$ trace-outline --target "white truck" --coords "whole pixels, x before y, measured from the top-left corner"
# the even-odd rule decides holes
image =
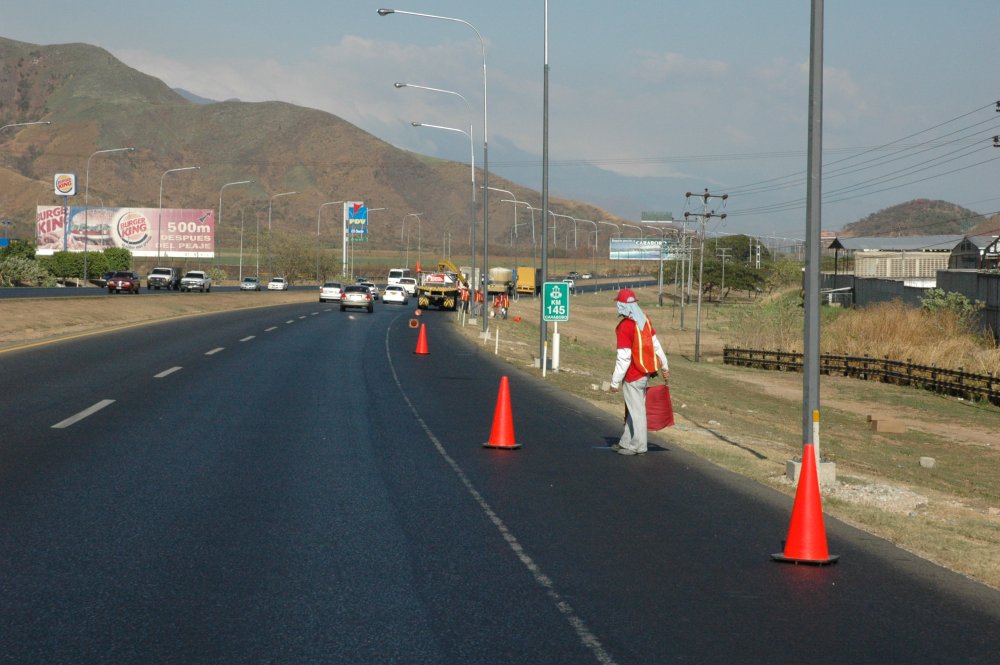
[[[188,271],[181,280],[180,285],[180,291],[185,292],[197,290],[201,292],[211,292],[212,280],[208,273],[204,271],[199,271]]]
[[[180,286],[181,275],[179,269],[164,267],[154,267],[147,277],[147,290],[157,289],[178,290]]]

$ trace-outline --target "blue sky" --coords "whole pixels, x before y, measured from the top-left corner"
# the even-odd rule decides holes
[[[482,54],[477,34],[459,23],[401,15],[378,17],[379,6],[464,19],[475,26],[487,42],[490,170],[540,190],[544,1],[464,2],[449,0],[314,0],[142,3],[94,0],[67,11],[65,2],[34,0],[3,9],[2,36],[36,44],[83,42],[101,46],[132,67],[197,94],[214,99],[279,100],[331,112],[402,148],[467,161],[468,140],[456,133],[411,127],[411,121],[474,129],[479,164],[482,139]],[[591,167],[642,178],[647,198],[633,203],[592,187],[594,203],[615,199],[611,212],[638,220],[640,210],[701,211],[685,201],[685,191],[730,193],[724,232],[804,236],[810,2],[806,0],[703,0],[699,3],[641,0],[614,4],[605,0],[549,1],[550,143],[552,181],[568,182]],[[1000,210],[1000,149],[991,148],[989,137],[1000,132],[1000,115],[992,106],[1000,97],[996,28],[1000,23],[1000,4],[995,0],[827,0],[825,4],[823,228],[833,230],[881,209],[915,198],[945,199],[984,214]],[[469,100],[473,113],[455,96],[392,87],[398,81],[455,91]]]

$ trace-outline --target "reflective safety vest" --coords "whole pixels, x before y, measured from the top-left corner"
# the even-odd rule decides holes
[[[655,374],[660,370],[662,363],[655,352],[653,341],[654,331],[648,318],[643,329],[636,326],[632,344],[631,362],[641,371],[646,374]]]

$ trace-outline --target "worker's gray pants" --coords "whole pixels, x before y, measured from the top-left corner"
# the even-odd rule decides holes
[[[637,453],[645,453],[648,447],[647,430],[647,421],[645,403],[645,395],[649,378],[644,376],[634,381],[622,383],[622,393],[625,401],[627,412],[624,429],[619,443],[621,447]]]

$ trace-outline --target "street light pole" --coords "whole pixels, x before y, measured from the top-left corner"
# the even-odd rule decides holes
[[[401,231],[401,246],[404,246],[404,235],[406,219],[410,216],[416,217],[418,221],[418,244],[419,242],[419,226],[420,218],[423,213],[415,213],[412,212],[405,214],[402,220]],[[405,242],[406,259],[405,260],[405,267],[409,269],[408,257],[409,243]],[[417,264],[419,265],[420,260],[419,251],[419,243],[418,246],[418,251]]]
[[[90,161],[95,155],[128,151],[134,151],[135,147],[122,147],[124,148],[103,149],[95,151],[88,157],[86,169],[85,182],[85,216],[84,235],[85,239],[84,246],[84,273],[83,280],[86,285],[88,281],[88,262],[89,218],[89,179]]]
[[[316,233],[317,237],[316,256],[316,278],[318,285],[323,286],[320,282],[320,227],[321,213],[323,208],[330,205],[342,204],[346,201],[340,200],[342,201],[332,201],[321,204],[318,209],[317,222],[317,229]]]
[[[198,170],[200,166],[185,167],[170,169],[166,171],[161,175],[159,193],[159,204],[157,230],[157,264],[159,265],[160,261],[161,251],[162,217],[163,179],[168,173],[181,171]],[[220,191],[220,215],[221,213],[221,189]]]
[[[469,22],[457,18],[399,10],[382,8],[377,10],[378,16],[386,16],[395,13],[460,23],[472,29],[480,40],[483,64],[483,99],[484,133],[483,145],[484,195],[483,200],[484,216],[484,236],[483,240],[484,250],[484,275],[488,273],[489,267],[488,255],[489,229],[489,193],[488,148],[488,109],[486,44],[479,30]],[[483,333],[488,332],[488,317],[483,316]]]
[[[293,191],[291,192],[284,192],[276,194],[270,197],[269,201],[268,216],[268,261],[269,279],[273,277],[273,275],[272,236],[271,238],[273,200],[276,198],[297,194],[298,193]]]
[[[226,187],[238,185],[253,184],[254,180],[243,180],[245,181],[232,182],[223,184],[220,189],[219,204],[219,213],[217,219],[217,228],[221,229],[223,215],[222,200],[223,192]],[[241,229],[242,227],[242,219],[241,221]],[[241,236],[241,244],[242,242],[242,234]]]
[[[476,271],[475,234],[476,218],[476,192],[474,147],[473,128],[471,120],[473,113],[472,106],[464,96],[454,91],[403,82],[398,82],[393,85],[398,89],[407,87],[456,96],[462,100],[468,108],[470,113],[470,128],[467,134],[470,145],[470,176],[472,190],[470,208],[470,250],[471,274],[468,278],[473,279]],[[431,126],[429,125],[413,124],[416,126]],[[449,131],[458,131],[448,127]],[[435,127],[441,129],[447,129],[443,127]]]

